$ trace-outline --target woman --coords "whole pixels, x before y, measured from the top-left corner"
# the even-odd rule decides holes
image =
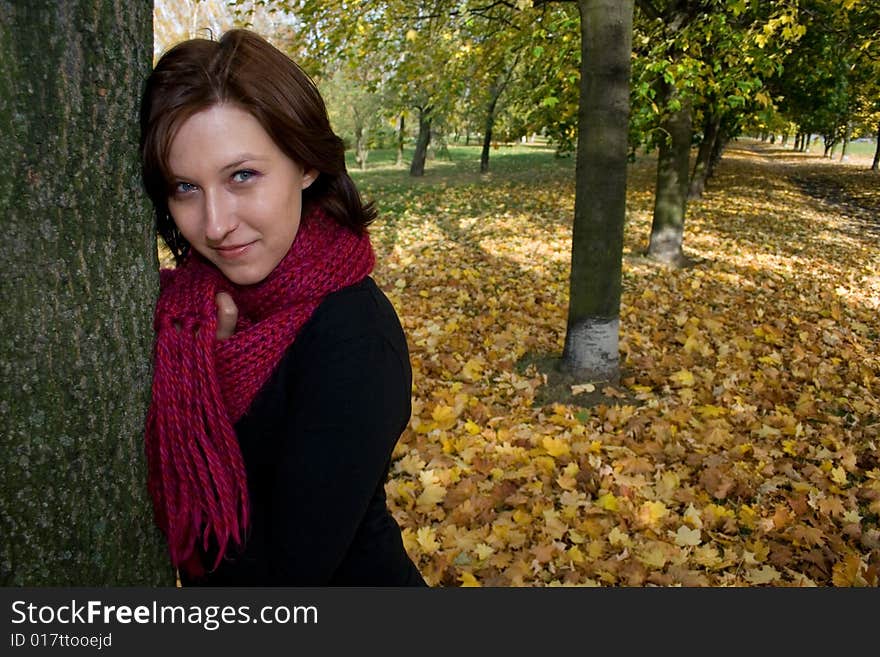
[[[155,313],[154,377],[146,436],[150,488],[158,524],[167,537],[171,558],[185,585],[426,585],[402,546],[400,530],[387,508],[383,489],[392,450],[410,416],[411,371],[405,337],[391,304],[369,276],[375,260],[366,227],[375,217],[374,207],[363,203],[345,168],[343,143],[331,130],[323,101],[313,82],[298,66],[256,33],[234,29],[217,41],[194,39],[179,44],[162,57],[148,79],[141,108],[141,148],[144,185],[156,211],[158,231],[174,254],[178,267],[161,271],[161,291]]]

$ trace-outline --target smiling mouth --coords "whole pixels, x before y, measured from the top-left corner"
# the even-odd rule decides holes
[[[250,249],[255,242],[245,243],[247,244],[219,247],[214,247],[214,249],[222,258],[229,259],[234,259],[245,255]]]

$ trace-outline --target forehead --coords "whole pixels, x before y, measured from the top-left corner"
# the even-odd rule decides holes
[[[220,164],[227,164],[228,159],[245,153],[265,157],[283,155],[269,135],[255,117],[247,111],[235,105],[222,104],[212,106],[196,113],[184,120],[176,131],[169,145],[168,164],[171,171],[176,172],[183,168],[202,167]]]

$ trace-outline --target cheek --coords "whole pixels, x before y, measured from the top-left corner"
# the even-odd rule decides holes
[[[188,212],[185,208],[175,207],[169,203],[169,213],[174,223],[178,230],[184,237],[187,241],[192,242],[196,229],[197,219],[192,212]]]

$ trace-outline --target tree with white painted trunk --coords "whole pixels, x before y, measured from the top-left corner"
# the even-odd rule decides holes
[[[577,0],[581,21],[581,75],[579,101],[575,209],[572,244],[568,322],[561,367],[582,380],[616,383],[619,379],[619,315],[621,292],[622,254],[627,182],[627,143],[630,91],[630,71],[633,0]]]

